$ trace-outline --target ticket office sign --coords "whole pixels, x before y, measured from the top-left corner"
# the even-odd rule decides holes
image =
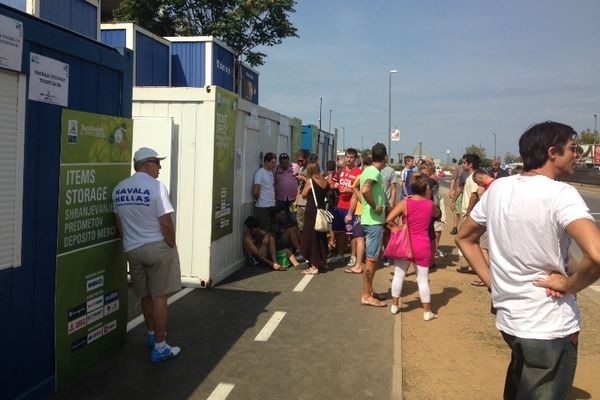
[[[63,109],[61,135],[61,153],[57,252],[55,332],[56,370],[56,387],[60,389],[124,344],[127,320],[127,295],[126,262],[115,222],[112,203],[112,192],[116,184],[130,175],[133,120],[122,118]]]

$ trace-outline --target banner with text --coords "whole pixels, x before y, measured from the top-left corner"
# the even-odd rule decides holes
[[[213,211],[211,241],[214,241],[232,232],[232,225],[233,217],[232,210],[234,182],[235,148],[234,150],[235,140],[237,109],[237,95],[216,86],[215,125],[213,177]]]
[[[133,121],[129,119],[63,109],[61,132],[61,155],[60,176],[55,313],[56,387],[60,389],[125,343],[127,316],[127,295],[126,262],[115,223],[112,202],[112,192],[117,183],[130,175]]]

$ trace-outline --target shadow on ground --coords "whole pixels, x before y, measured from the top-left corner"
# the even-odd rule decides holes
[[[138,399],[143,398],[182,399],[189,398],[208,375],[231,348],[247,331],[255,326],[257,319],[280,293],[274,292],[259,292],[248,290],[231,290],[216,288],[208,290],[195,290],[169,307],[169,343],[182,347],[182,354],[175,360],[171,360],[158,364],[151,363],[149,359],[150,351],[145,345],[146,331],[143,323],[128,333],[126,346],[90,371],[86,373],[76,382],[51,398],[56,399]],[[229,280],[239,280],[255,276],[263,271],[244,268]]]

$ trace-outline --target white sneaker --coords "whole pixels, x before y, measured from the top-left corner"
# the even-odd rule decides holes
[[[443,252],[439,249],[436,249],[436,256],[442,258],[445,256]]]
[[[399,311],[399,305],[396,305],[392,304],[390,310],[392,314],[397,314]]]
[[[461,250],[459,249],[458,248],[457,253],[459,257],[463,257],[463,254]]]
[[[351,256],[349,261],[347,265],[348,267],[352,267],[356,265],[356,258],[355,256]]]
[[[430,311],[426,312],[425,311],[423,317],[424,321],[430,321],[438,318],[438,316]]]

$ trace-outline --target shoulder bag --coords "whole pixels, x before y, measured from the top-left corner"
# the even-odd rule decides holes
[[[408,199],[406,199],[405,210],[405,219],[406,221],[400,229],[392,232],[389,240],[384,252],[384,256],[393,259],[402,259],[411,261],[413,257],[413,253],[410,238],[410,234],[408,220]]]
[[[318,232],[330,232],[331,228],[333,216],[330,212],[324,209],[319,208],[314,188],[315,188],[315,182],[311,177],[311,190],[313,194],[313,197],[317,211],[314,230]]]

